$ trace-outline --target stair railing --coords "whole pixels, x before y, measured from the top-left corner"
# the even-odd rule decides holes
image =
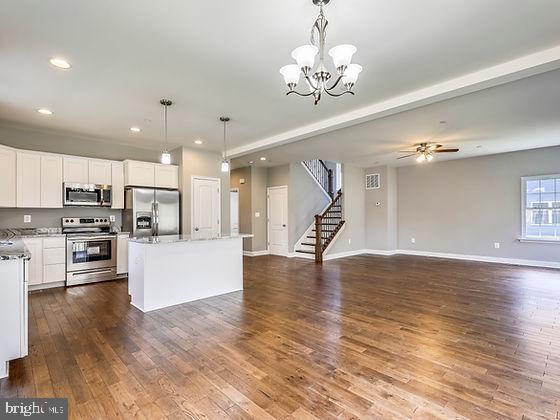
[[[323,254],[330,243],[334,238],[344,223],[341,213],[342,211],[342,192],[340,189],[327,209],[321,214],[315,215],[315,262],[323,262]],[[333,216],[333,213],[340,213],[340,216]],[[335,211],[335,209],[341,209],[339,210]],[[337,221],[334,224],[333,221]]]
[[[332,199],[334,196],[333,170],[327,167],[323,160],[319,159],[314,159],[310,160],[303,161],[303,163],[312,175],[321,186],[323,189]]]

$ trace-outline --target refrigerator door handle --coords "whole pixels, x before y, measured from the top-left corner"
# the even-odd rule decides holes
[[[152,236],[156,236],[157,234],[157,229],[156,210],[156,202],[152,202],[152,212],[151,216],[152,220]]]
[[[159,203],[157,202],[155,202],[155,212],[156,230],[156,235],[159,236]]]

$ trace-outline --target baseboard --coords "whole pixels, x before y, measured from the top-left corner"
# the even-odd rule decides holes
[[[537,267],[560,269],[560,262],[556,262],[535,260],[519,259],[487,256],[460,254],[435,252],[410,250],[402,250],[398,250],[384,251],[366,250],[366,253],[380,255],[397,255],[395,254],[438,258],[463,260],[504,264]]]
[[[28,288],[29,291],[35,291],[54,288],[63,287],[67,284],[64,280],[59,282],[48,283],[33,285],[29,285]]]
[[[327,261],[342,258],[359,255],[362,255],[368,252],[367,251],[366,249],[358,249],[360,250],[355,250],[324,255],[323,257],[323,261]]]
[[[366,254],[376,255],[385,256],[389,256],[396,255],[398,252],[398,250],[381,250],[369,249],[365,249],[364,252]]]
[[[262,251],[243,251],[243,254],[244,256],[253,257],[267,255],[269,255],[269,251],[268,250],[264,250]]]

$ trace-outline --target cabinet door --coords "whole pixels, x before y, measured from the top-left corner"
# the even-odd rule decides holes
[[[131,161],[125,161],[125,185],[138,186],[151,187],[155,187],[155,164],[147,162]]]
[[[17,176],[16,180],[17,188],[17,207],[24,208],[31,208],[40,207],[41,203],[41,172],[40,168],[41,164],[41,155],[37,153],[23,152],[17,151]]]
[[[88,170],[88,158],[70,157],[63,157],[64,165],[64,182],[75,183],[89,183]]]
[[[0,178],[0,207],[16,207],[16,151],[13,149],[5,147],[0,147],[0,168],[2,168],[2,175]]]
[[[89,173],[89,179],[88,183],[93,184],[112,185],[112,175],[111,162],[109,161],[89,159],[88,161]]]
[[[47,265],[43,266],[43,283],[61,282],[66,280],[66,268],[65,264],[56,264],[52,265]]]
[[[117,240],[117,274],[124,274],[128,273],[128,235],[118,235]]]
[[[63,208],[63,161],[62,156],[50,155],[41,155],[41,207],[46,208]]]
[[[173,165],[155,164],[155,186],[161,188],[178,188],[178,167]]]
[[[124,167],[123,163],[119,162],[112,162],[111,166],[112,170],[112,209],[124,209]]]
[[[31,258],[28,265],[29,272],[28,273],[28,277],[29,285],[37,285],[43,283],[43,260],[42,239],[38,238],[28,238],[23,240],[25,245],[28,249],[31,254]]]

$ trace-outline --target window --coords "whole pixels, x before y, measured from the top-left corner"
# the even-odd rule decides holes
[[[554,175],[531,177],[526,177],[522,178],[523,203],[522,216],[523,221],[522,232],[523,230],[522,239],[539,240],[560,241],[560,174]]]

